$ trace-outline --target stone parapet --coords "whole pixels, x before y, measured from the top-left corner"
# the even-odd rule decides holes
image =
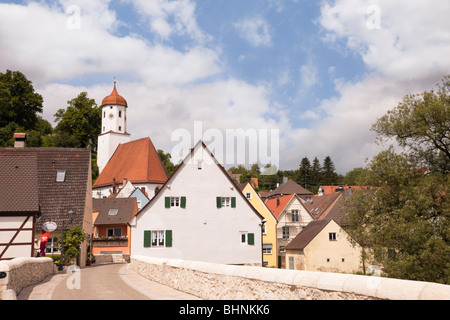
[[[0,279],[0,300],[14,300],[23,288],[43,281],[46,277],[57,273],[57,268],[51,258],[17,258],[10,261],[4,261],[0,262],[0,273],[4,277]]]
[[[131,256],[131,268],[145,278],[193,295],[206,300],[368,300],[450,300],[450,285],[376,277],[345,274],[301,271],[256,267],[224,265],[180,260],[175,260],[136,256]]]

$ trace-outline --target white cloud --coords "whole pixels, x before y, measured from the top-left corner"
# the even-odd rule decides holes
[[[302,89],[308,89],[315,85],[318,81],[317,74],[318,71],[316,66],[312,63],[309,63],[304,65],[300,67],[301,81]]]
[[[265,19],[258,15],[258,16],[243,19],[233,24],[238,31],[240,36],[254,46],[257,47],[263,46],[264,47],[271,47],[271,39],[270,28],[268,23]]]
[[[152,31],[159,35],[162,40],[169,40],[172,35],[188,36],[199,42],[203,42],[211,38],[198,27],[195,16],[195,2],[188,0],[154,0],[150,1],[136,0],[126,0],[126,2],[132,3],[135,7],[137,11],[148,23]]]

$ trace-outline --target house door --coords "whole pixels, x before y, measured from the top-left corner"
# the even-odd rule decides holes
[[[35,221],[34,214],[26,215],[4,214],[0,214],[0,260],[11,260],[20,257],[33,257],[34,251],[34,229]]]

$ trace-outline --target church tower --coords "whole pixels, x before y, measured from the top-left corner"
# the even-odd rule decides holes
[[[130,135],[127,131],[127,108],[128,108],[126,100],[118,94],[116,87],[116,81],[114,81],[114,88],[111,94],[104,98],[101,106],[102,110],[102,122],[101,133],[98,139],[98,145],[97,164],[99,168],[99,173],[101,173],[119,145],[130,141]]]

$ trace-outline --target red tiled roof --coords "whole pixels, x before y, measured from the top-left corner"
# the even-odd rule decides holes
[[[114,83],[114,88],[111,94],[103,99],[102,104],[102,106],[109,105],[121,105],[127,107],[127,103],[125,99],[121,96],[118,93],[116,87],[116,83]]]
[[[97,188],[112,185],[114,180],[118,183],[125,178],[133,183],[159,183],[163,184],[167,181],[168,177],[166,170],[161,161],[153,144],[149,138],[142,139],[119,145],[115,152],[94,184],[93,188]]]
[[[278,218],[283,211],[287,205],[295,195],[296,194],[289,194],[291,195],[282,196],[274,198],[267,200],[266,205],[276,219],[278,219]]]

